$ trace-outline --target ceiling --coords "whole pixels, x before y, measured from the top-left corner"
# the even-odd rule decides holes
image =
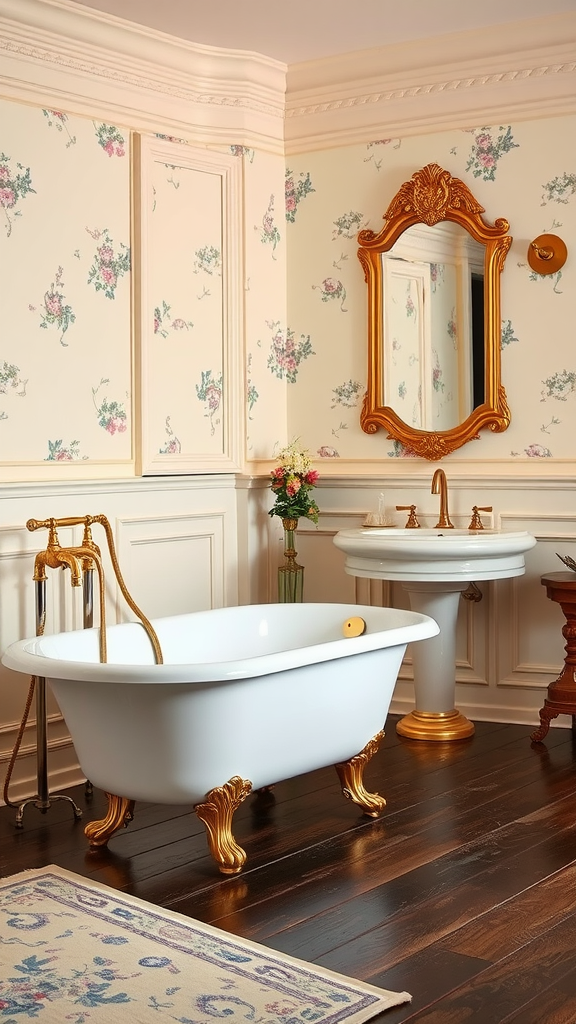
[[[231,49],[254,51],[288,64],[461,31],[502,26],[520,20],[576,11],[576,0],[458,0],[341,0],[229,0],[102,0],[73,0],[77,5],[104,12],[192,42]],[[505,32],[513,42],[513,32],[509,27]]]

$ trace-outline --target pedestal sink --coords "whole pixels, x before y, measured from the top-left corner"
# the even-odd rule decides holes
[[[525,571],[524,554],[537,543],[530,533],[488,530],[372,528],[341,530],[334,538],[335,545],[346,553],[345,571],[354,576],[401,581],[409,596],[411,609],[433,617],[440,627],[439,635],[415,645],[413,655],[415,710],[401,720],[396,727],[399,733],[412,739],[449,740],[466,738],[474,733],[474,725],[455,709],[455,663],[456,627],[460,594],[473,582],[521,576]]]

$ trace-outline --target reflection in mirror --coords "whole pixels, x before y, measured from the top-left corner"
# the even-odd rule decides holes
[[[382,426],[411,453],[437,460],[477,436],[481,426],[497,431],[505,430],[510,420],[505,393],[500,381],[500,275],[511,241],[506,220],[500,219],[492,227],[482,220],[483,209],[463,183],[435,164],[429,164],[403,185],[384,214],[385,226],[379,234],[366,230],[359,233],[359,254],[368,286],[369,314],[368,385],[361,417],[362,428],[371,434]]]
[[[470,236],[462,226],[449,222],[443,222],[432,227],[416,225],[406,230],[388,252],[382,254],[383,296],[383,383],[384,405],[395,407],[408,426],[429,431],[450,429],[462,422],[483,399],[484,330],[483,325],[483,280],[484,248]]]

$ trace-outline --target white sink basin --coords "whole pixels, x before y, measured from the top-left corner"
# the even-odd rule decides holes
[[[536,539],[526,531],[513,532],[490,530],[473,531],[457,529],[360,528],[339,531],[334,538],[335,545],[346,553],[346,573],[356,576],[392,580],[430,582],[472,582],[520,576],[525,572],[524,554],[536,544]]]

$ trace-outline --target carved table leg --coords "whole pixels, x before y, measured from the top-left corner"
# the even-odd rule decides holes
[[[377,793],[369,793],[363,786],[363,774],[366,765],[377,751],[384,736],[384,731],[380,731],[363,749],[360,753],[345,762],[335,765],[342,787],[343,794],[363,809],[365,814],[371,817],[377,817],[386,805],[386,800]]]
[[[236,842],[232,834],[232,820],[234,812],[252,790],[252,783],[236,775],[221,787],[216,787],[208,793],[205,802],[195,805],[194,809],[199,819],[204,823],[211,854],[217,863],[221,874],[235,874],[240,872],[246,860],[246,853]]]
[[[574,731],[574,717],[576,710],[576,574],[572,572],[558,572],[542,576],[541,581],[546,588],[548,598],[559,604],[566,620],[561,632],[566,642],[564,665],[560,674],[548,687],[544,704],[539,713],[541,726],[531,735],[532,742],[539,742],[546,736],[552,719],[561,714],[572,715],[572,727]]]
[[[135,801],[112,794],[106,793],[108,801],[108,809],[106,817],[101,820],[88,823],[84,830],[91,847],[97,847],[106,846],[110,837],[121,828],[126,827],[133,819]]]
[[[560,712],[546,705],[539,711],[540,722],[540,726],[530,737],[533,742],[539,742],[543,740],[549,731],[551,720],[559,715]]]

